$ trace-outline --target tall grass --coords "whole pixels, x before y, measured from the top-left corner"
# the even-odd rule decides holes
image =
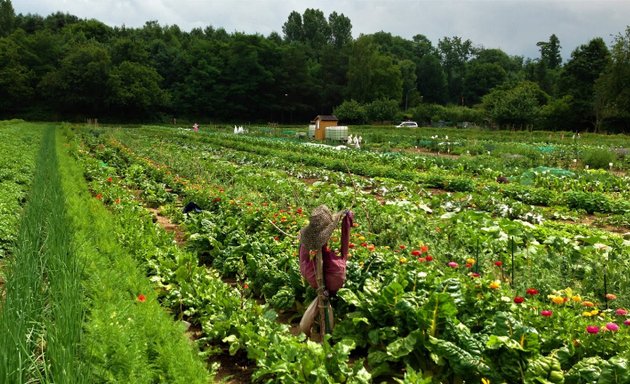
[[[8,262],[5,291],[6,297],[0,313],[0,383],[54,382],[59,383],[84,383],[83,365],[77,360],[83,310],[81,302],[80,269],[73,252],[56,157],[54,127],[48,126],[45,132],[27,205],[19,229],[13,258]]]

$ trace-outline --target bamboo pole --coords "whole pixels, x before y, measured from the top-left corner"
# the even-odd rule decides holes
[[[323,274],[323,256],[320,248],[317,252],[316,257],[316,276],[317,286],[318,304],[320,319],[320,333],[321,341],[323,341],[327,329],[326,324],[326,316],[325,312],[327,309],[327,301],[325,297],[325,286]]]

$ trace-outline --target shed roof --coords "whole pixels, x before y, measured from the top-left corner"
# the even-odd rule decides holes
[[[336,116],[332,115],[317,115],[313,121],[318,121],[316,120],[323,121],[339,121],[339,120]]]

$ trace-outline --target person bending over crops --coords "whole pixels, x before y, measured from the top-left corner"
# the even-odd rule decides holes
[[[309,224],[300,231],[300,244],[299,253],[301,273],[311,287],[317,290],[318,296],[307,308],[300,323],[300,330],[309,335],[319,307],[321,319],[326,319],[324,329],[331,330],[333,325],[332,309],[329,304],[328,298],[335,295],[345,282],[346,274],[346,266],[349,248],[350,229],[353,224],[353,212],[348,210],[333,214],[325,204],[313,209],[310,219]],[[328,247],[328,240],[341,220],[341,241],[340,256]],[[320,256],[322,260],[322,271],[317,270],[317,260]],[[325,321],[320,321],[323,325]]]

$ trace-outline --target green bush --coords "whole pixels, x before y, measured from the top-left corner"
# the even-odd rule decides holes
[[[344,123],[353,124],[364,124],[368,122],[367,113],[365,107],[353,99],[349,101],[345,101],[340,105],[333,110],[337,118]]]
[[[614,163],[616,159],[616,154],[608,149],[598,148],[585,150],[582,157],[582,162],[592,168],[603,169],[608,168],[610,163]]]
[[[605,213],[610,211],[611,203],[607,197],[603,194],[598,192],[583,192],[576,191],[567,193],[567,205],[573,209],[582,209],[591,214],[595,212],[600,212]]]

